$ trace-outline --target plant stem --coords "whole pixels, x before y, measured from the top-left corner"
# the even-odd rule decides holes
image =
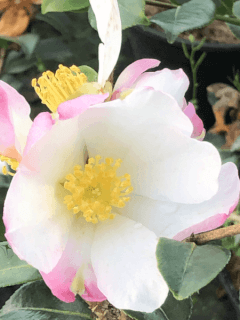
[[[146,0],[145,2],[146,4],[155,6],[165,8],[169,8],[169,9],[178,7],[177,5],[165,3],[158,1]]]
[[[210,231],[204,233],[196,234],[198,235],[193,234],[182,241],[183,242],[194,242],[198,245],[206,243],[212,240],[218,240],[227,237],[233,236],[239,234],[240,234],[240,224],[235,224],[237,225],[234,225],[218,229]]]
[[[231,23],[232,24],[240,26],[240,19],[236,18],[233,18],[224,16],[217,14],[215,16],[216,21],[217,20],[219,20]]]

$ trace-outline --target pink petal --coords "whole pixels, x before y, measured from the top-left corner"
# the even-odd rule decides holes
[[[26,146],[24,150],[24,155],[26,155],[34,144],[44,136],[47,132],[51,130],[51,129],[54,124],[54,120],[52,118],[51,114],[48,112],[44,112],[37,115],[37,116],[34,120],[28,136]]]
[[[71,302],[75,301],[75,296],[71,289],[72,282],[79,268],[84,264],[86,264],[87,268],[84,272],[85,281],[84,282],[86,290],[82,296],[85,300],[92,301],[102,301],[107,299],[99,290],[96,283],[96,278],[91,265],[90,256],[92,240],[94,230],[94,226],[85,222],[83,218],[76,219],[75,217],[72,226],[69,239],[63,254],[55,268],[49,273],[40,272],[45,282],[56,297],[65,302]]]
[[[205,131],[202,120],[199,117],[196,113],[194,106],[190,101],[187,106],[183,109],[183,111],[188,117],[191,121],[194,127],[193,133],[192,133],[191,137],[194,138],[201,136],[204,131]],[[202,138],[201,141],[203,138],[202,136]]]
[[[72,118],[82,113],[89,108],[89,106],[101,103],[109,96],[109,92],[104,94],[90,95],[84,95],[74,99],[66,101],[60,104],[58,108],[59,120],[64,120]]]
[[[224,201],[223,206],[223,211],[217,213],[211,217],[180,232],[175,235],[173,239],[180,241],[191,235],[193,233],[197,234],[203,232],[215,229],[223,224],[233,211],[237,205],[239,200],[240,185],[240,181],[239,181],[237,169],[235,164],[229,162],[222,166],[221,174],[219,177],[219,182],[220,188],[218,192],[214,197],[214,201],[217,205]]]
[[[124,70],[119,76],[115,85],[113,94],[111,100],[117,99],[119,94],[123,89],[127,89],[131,87],[132,85],[142,73],[151,68],[157,67],[160,63],[160,61],[156,59],[141,59],[134,62],[124,69]]]
[[[30,112],[30,108],[27,102],[24,97],[19,94],[16,90],[4,82],[0,81],[0,142],[0,152],[6,156],[12,157],[18,160],[20,159],[20,154],[22,154],[26,141],[27,135],[31,125],[31,121],[29,116]]]
[[[161,70],[154,72],[146,72],[140,75],[136,81],[131,88],[147,87],[151,87],[155,89],[155,90],[159,90],[169,94],[176,100],[180,108],[182,109],[182,107],[185,102],[184,96],[189,86],[189,80],[187,76],[182,69],[172,70],[165,68]]]

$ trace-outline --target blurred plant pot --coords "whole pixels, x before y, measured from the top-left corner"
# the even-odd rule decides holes
[[[182,68],[188,76],[190,80],[190,86],[187,92],[186,97],[187,101],[191,100],[192,96],[192,74],[189,61],[185,56],[182,49],[182,42],[184,42],[190,52],[191,46],[190,41],[178,38],[173,44],[169,44],[166,39],[165,34],[152,28],[143,26],[136,26],[125,30],[128,40],[123,42],[122,55],[126,56],[134,61],[138,59],[147,58],[152,58],[159,59],[161,63],[158,69],[168,68],[171,69],[175,69]],[[231,81],[228,78],[234,79],[234,72],[240,71],[240,44],[205,43],[201,49],[195,54],[195,61],[199,58],[203,51],[207,53],[207,54],[203,62],[198,69],[197,77],[198,85],[197,96],[199,108],[197,112],[202,119],[207,130],[214,124],[215,120],[211,106],[208,101],[206,87],[212,83],[221,82],[232,85]]]

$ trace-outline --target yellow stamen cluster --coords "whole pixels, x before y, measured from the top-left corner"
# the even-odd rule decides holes
[[[53,72],[49,71],[44,72],[41,77],[37,80],[38,79],[32,79],[32,85],[38,95],[42,101],[53,113],[57,111],[58,106],[63,102],[70,99],[68,98],[75,93],[83,84],[87,82],[87,78],[85,74],[81,72],[79,68],[74,65],[69,68],[64,66],[60,64],[58,69],[55,74],[55,76]]]
[[[18,166],[19,166],[19,162],[15,159],[4,156],[0,154],[0,161],[7,162],[5,163],[9,164],[12,170],[16,171]],[[8,171],[6,166],[3,166],[2,171],[3,174],[6,175],[8,174],[14,176],[14,174]]]
[[[74,173],[66,176],[66,181],[64,184],[64,188],[70,191],[73,194],[65,196],[64,202],[67,206],[68,210],[73,210],[74,215],[81,212],[83,217],[85,218],[87,222],[97,223],[99,221],[103,221],[107,219],[113,219],[115,215],[111,211],[113,206],[121,208],[130,200],[130,197],[126,197],[134,190],[131,184],[131,179],[129,174],[117,177],[116,172],[121,165],[122,159],[117,159],[114,164],[113,158],[106,158],[104,163],[99,163],[101,156],[98,155],[94,158],[90,158],[85,166],[85,170],[83,171],[80,165],[74,166]]]

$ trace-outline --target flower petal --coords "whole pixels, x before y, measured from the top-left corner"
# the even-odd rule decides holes
[[[152,72],[147,72],[139,76],[137,80],[132,87],[137,88],[146,86],[147,88],[148,86],[152,87],[156,90],[160,90],[169,94],[174,97],[177,101],[181,108],[184,102],[184,97],[189,85],[189,80],[188,78],[182,69],[172,70],[166,68],[160,71]]]
[[[54,124],[54,120],[52,118],[51,114],[48,112],[43,112],[39,114],[38,114],[36,118],[34,120],[32,126],[30,130],[27,138],[27,142],[24,151],[24,157],[28,152],[38,140],[39,140],[51,129]]]
[[[211,199],[200,205],[194,210],[198,210],[198,214],[204,214],[206,220],[198,219],[198,222],[195,218],[194,225],[190,223],[192,221],[182,223],[182,230],[178,234],[174,236],[174,239],[181,241],[193,233],[199,233],[215,229],[223,224],[233,211],[237,205],[239,200],[240,184],[238,174],[238,170],[235,164],[231,162],[223,164],[219,177],[219,190],[217,194]],[[210,213],[214,211],[214,216]],[[191,207],[190,209],[192,215]]]
[[[193,125],[194,129],[192,134],[191,137],[194,138],[201,136],[205,131],[202,120],[200,119],[196,113],[196,111],[194,105],[190,102],[183,110],[183,111],[188,117],[191,121]],[[203,138],[204,137],[200,138],[203,139]]]
[[[0,112],[1,116],[0,121],[0,153],[18,160],[22,159],[20,155],[21,155],[25,146],[28,133],[32,123],[29,116],[30,112],[30,108],[25,98],[21,95],[13,88],[6,83],[0,80]]]
[[[21,8],[17,8],[13,6],[7,9],[2,16],[0,22],[0,34],[9,36],[14,37],[21,35],[26,29],[29,23],[30,17],[27,13],[25,9]]]
[[[168,294],[168,287],[157,267],[157,262],[155,254],[158,239],[155,234],[144,227],[131,220],[121,216],[116,215],[114,219],[98,223],[92,247],[92,265],[97,278],[98,287],[112,304],[117,308],[122,309],[127,309],[145,312],[152,312],[163,304]]]
[[[60,120],[64,120],[72,118],[82,113],[86,110],[87,110],[89,106],[103,102],[109,96],[109,92],[104,94],[90,95],[84,95],[74,99],[66,101],[62,103],[58,106],[58,110],[59,118]]]
[[[29,264],[42,271],[49,272],[54,268],[61,256],[66,245],[70,228],[72,222],[72,218],[64,204],[59,201],[56,197],[54,187],[44,183],[39,174],[29,174],[18,171],[12,181],[5,200],[3,220],[6,228],[5,236],[13,250],[21,259],[26,260]]]
[[[151,68],[153,68],[157,67],[160,63],[160,61],[156,59],[141,59],[134,62],[127,67],[123,71],[118,78],[114,87],[113,94],[111,100],[117,99],[120,92],[125,89],[129,89],[142,73]]]
[[[98,83],[103,86],[113,70],[118,58],[120,52],[122,37],[122,31],[120,15],[118,4],[117,0],[101,0],[101,3],[97,0],[90,0],[91,5],[93,10],[96,17],[97,27],[100,39],[103,43],[99,45],[99,64]]]
[[[102,301],[107,299],[98,289],[96,283],[96,277],[91,266],[91,262],[90,255],[95,226],[91,223],[87,223],[84,218],[77,218],[74,216],[73,222],[69,234],[69,238],[65,249],[58,263],[52,271],[48,274],[41,272],[42,275],[45,282],[56,297],[65,302],[71,302],[75,301],[75,296],[71,289],[72,282],[79,268],[86,265],[86,270],[84,270],[86,292],[82,296],[85,300],[94,301]]]
[[[166,237],[181,240],[191,235],[192,232],[196,233],[208,231],[217,228],[223,224],[238,202],[240,186],[237,169],[234,163],[227,163],[222,166],[219,178],[219,189],[216,195],[209,200],[198,204],[183,204],[166,201],[156,201],[142,196],[132,195],[130,200],[125,207],[117,210],[121,214],[131,219],[138,221],[150,230],[154,232],[159,237]]]
[[[75,117],[75,118],[63,121],[59,120],[52,127],[50,131],[45,121],[38,121],[39,126],[36,130],[39,132],[46,130],[45,135],[39,140],[34,143],[30,149],[27,149],[27,152],[19,166],[24,170],[23,167],[38,172],[51,184],[65,178],[68,173],[72,172],[74,165],[78,164],[80,165],[84,165],[85,142],[81,134],[81,130],[79,127],[79,117]],[[31,136],[29,137],[29,143],[30,145]],[[41,118],[38,120],[45,120]],[[77,144],[78,148],[75,148]]]
[[[4,211],[4,222],[7,229],[6,236],[14,250],[17,254],[33,266],[46,273],[50,272],[55,266],[63,253],[67,240],[72,218],[72,214],[68,211],[66,206],[63,201],[67,191],[62,185],[65,180],[65,176],[73,170],[74,165],[79,164],[84,165],[84,149],[85,143],[81,136],[77,116],[74,119],[59,121],[39,140],[38,140],[23,158],[18,168],[17,173],[13,179],[7,195]],[[42,248],[37,251],[34,249],[37,247]]]
[[[171,201],[183,203],[199,203],[209,199],[217,192],[218,186],[217,181],[221,166],[221,160],[217,149],[208,142],[201,142],[190,138],[192,131],[192,125],[190,121],[181,110],[174,99],[164,93],[147,88],[135,91],[123,100],[114,100],[92,108],[86,111],[80,119],[90,158],[98,153],[103,157],[121,158],[123,162],[119,170],[119,175],[130,173],[135,194],[143,195],[156,200],[163,196]]]

